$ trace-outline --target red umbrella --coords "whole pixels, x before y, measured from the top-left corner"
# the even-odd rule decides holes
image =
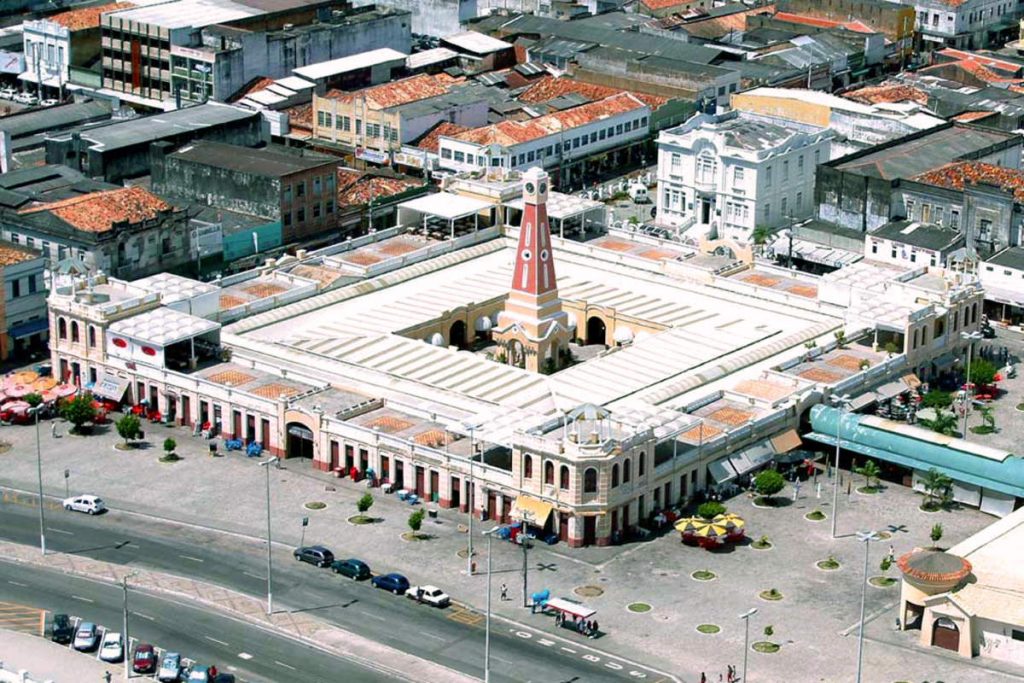
[[[31,409],[31,405],[24,401],[14,401],[5,404],[3,407],[5,411],[10,411],[14,413],[27,413]]]
[[[60,398],[53,390],[46,390],[40,393],[44,402],[49,403],[56,401]]]
[[[51,391],[60,398],[66,398],[74,395],[78,392],[78,388],[76,386],[68,384],[60,384]]]
[[[31,393],[32,393],[32,386],[21,384],[6,387],[5,392],[9,398],[21,398]]]

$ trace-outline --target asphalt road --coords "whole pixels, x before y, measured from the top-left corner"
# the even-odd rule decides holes
[[[332,681],[345,680],[381,683],[395,679],[243,622],[173,600],[132,590],[129,599],[129,636],[137,642],[147,642],[166,651],[176,651],[198,663],[217,666],[219,670],[234,673],[241,681]],[[0,563],[0,600],[57,612],[65,612],[113,631],[122,631],[122,591],[118,586],[28,566]],[[97,657],[94,653],[77,653],[82,657]],[[110,669],[116,671],[124,664],[111,664]]]
[[[484,627],[483,615],[452,609],[440,610],[372,588],[367,581],[358,583],[294,560],[289,550],[274,547],[274,608],[312,612],[318,617],[386,645],[474,676],[483,678]],[[265,544],[211,531],[151,520],[115,511],[96,517],[56,510],[47,513],[47,545],[50,549],[187,576],[257,596],[266,596]],[[491,647],[492,681],[660,681],[660,675],[591,649],[600,644],[571,634],[563,642],[539,631],[512,627],[499,620],[492,620]],[[28,498],[15,502],[0,502],[0,538],[28,545],[38,545],[38,510]],[[0,580],[6,577],[7,566],[0,563]],[[426,578],[411,576],[413,582]]]

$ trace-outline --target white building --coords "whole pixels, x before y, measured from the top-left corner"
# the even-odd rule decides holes
[[[868,235],[865,240],[864,256],[868,259],[910,267],[926,265],[933,267],[948,267],[950,260],[965,255],[965,235],[958,230],[933,223],[925,223],[909,220],[897,220],[889,223]]]
[[[69,27],[52,20],[43,19],[24,22],[23,36],[24,40],[25,70],[18,78],[28,84],[37,84],[41,81],[44,86],[59,88],[70,79],[69,61],[71,53],[71,31]]]
[[[1010,0],[903,0],[902,4],[914,5],[917,18],[917,28],[924,49],[938,49],[944,47],[973,49],[1003,44],[999,34],[1017,35],[1017,20],[1020,15],[1018,3]]]
[[[658,173],[657,218],[660,224],[672,227],[697,226],[693,232],[712,237],[748,241],[755,227],[777,227],[814,215],[813,196],[815,167],[829,159],[831,132],[818,127],[794,123],[785,125],[745,112],[731,112],[723,115],[697,114],[680,126],[662,132],[658,139]]]

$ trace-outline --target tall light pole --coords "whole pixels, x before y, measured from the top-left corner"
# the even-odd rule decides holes
[[[492,567],[492,539],[493,535],[500,527],[496,526],[491,529],[483,532],[487,539],[487,585],[486,608],[485,633],[484,674],[484,683],[490,683],[490,623],[491,619]]]
[[[971,332],[962,332],[960,337],[968,343],[967,368],[962,434],[962,438],[966,440],[968,432],[967,426],[968,416],[973,400],[973,388],[971,385],[971,363],[972,359],[974,342],[983,339],[982,333],[975,331]]]
[[[744,620],[745,624],[744,652],[743,659],[743,665],[741,681],[746,683],[747,679],[747,670],[749,647],[749,624],[750,618],[758,612],[758,608],[752,608],[745,613],[740,615],[740,619]]]
[[[470,439],[469,470],[469,480],[467,490],[468,532],[467,537],[467,575],[472,577],[473,573],[473,514],[475,486],[473,475],[473,461],[475,453],[474,433],[476,428],[474,424],[468,428]]]
[[[127,681],[130,677],[129,665],[130,655],[128,650],[130,641],[129,636],[128,605],[128,579],[136,575],[134,571],[122,577],[123,601],[123,620],[122,643],[122,651],[124,663],[124,675]]]
[[[857,532],[857,540],[863,542],[865,550],[864,555],[864,568],[859,630],[858,637],[857,671],[856,678],[856,683],[861,683],[862,679],[862,661],[864,641],[865,610],[868,578],[869,560],[869,543],[879,539],[874,531],[862,532]]]
[[[837,536],[838,503],[840,460],[842,419],[844,409],[850,402],[849,394],[841,396],[832,396],[831,400],[838,412],[837,416],[836,437],[835,465],[833,475],[833,501],[831,535],[834,540]]]
[[[42,478],[41,457],[40,423],[40,415],[42,408],[42,404],[29,409],[35,416],[36,446],[39,507],[40,541],[41,554],[46,555],[45,528],[44,503]]]
[[[260,466],[265,468],[266,478],[266,501],[267,523],[267,615],[272,614],[272,547],[271,524],[270,470],[270,465],[275,465],[279,463],[279,458],[275,456],[264,462],[260,462]]]

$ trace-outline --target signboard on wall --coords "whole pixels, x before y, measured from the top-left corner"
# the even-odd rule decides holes
[[[389,157],[387,153],[361,147],[357,147],[355,155],[358,159],[381,165],[385,165],[389,163]]]
[[[23,52],[13,52],[0,50],[0,73],[17,75],[23,73],[26,69],[26,64]]]

